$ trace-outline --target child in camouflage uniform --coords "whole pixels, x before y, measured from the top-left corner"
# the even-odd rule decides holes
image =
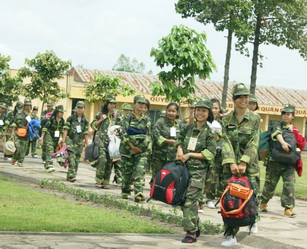
[[[222,120],[223,132],[221,139],[223,162],[224,167],[223,171],[224,177],[224,184],[227,185],[227,182],[232,175],[242,175],[247,174],[253,185],[256,196],[259,196],[259,168],[257,164],[256,168],[254,162],[258,155],[258,149],[260,125],[260,116],[256,113],[252,112],[248,109],[249,97],[250,92],[242,82],[234,86],[232,90],[233,100],[235,108],[231,112],[224,116]],[[221,245],[226,247],[236,245],[236,234],[239,230],[239,227],[233,227],[225,226],[225,241],[223,241]],[[250,230],[251,233],[255,233],[259,230],[256,222]]]
[[[301,176],[302,158],[295,165],[284,163],[278,162],[269,157],[266,168],[266,174],[264,187],[261,199],[261,204],[260,208],[262,212],[267,212],[267,204],[274,194],[274,192],[280,178],[281,176],[283,180],[283,188],[281,196],[281,205],[284,209],[284,215],[292,218],[297,216],[293,211],[295,205],[295,201],[294,194],[295,190],[294,186],[295,180],[295,170],[294,165],[300,177]],[[300,150],[304,149],[306,142],[304,137],[291,123],[294,118],[295,112],[295,107],[290,104],[286,104],[282,110],[281,115],[282,121],[279,126],[274,127],[271,136],[273,140],[277,140],[281,143],[282,147],[285,151],[289,151],[289,145],[284,140],[282,136],[283,131],[288,129],[292,131],[296,139],[297,145]]]
[[[150,120],[148,116],[143,114],[142,111],[146,102],[146,98],[142,95],[136,95],[134,98],[134,112],[126,115],[123,119],[122,123],[123,133],[123,137],[121,141],[120,148],[121,157],[122,161],[122,175],[123,179],[122,186],[122,198],[127,200],[130,193],[131,176],[133,176],[135,198],[135,202],[140,202],[144,201],[144,197],[143,192],[145,177],[145,168],[148,161],[150,140],[151,138],[151,124]]]
[[[186,234],[185,238],[181,241],[184,243],[192,243],[197,241],[196,237],[200,236],[198,210],[199,202],[202,198],[202,193],[207,172],[211,162],[214,158],[216,149],[215,133],[208,126],[207,121],[211,123],[213,120],[213,115],[211,109],[211,100],[207,98],[196,103],[194,117],[196,122],[182,126],[178,140],[176,144],[177,148],[176,160],[180,160],[185,163],[189,171],[190,179],[186,195],[186,199],[184,205],[182,206],[183,214],[183,227]]]
[[[37,138],[34,138],[33,141],[29,141],[28,147],[26,155],[28,155],[30,152],[31,150],[31,156],[34,158],[38,158],[36,151],[37,147]],[[32,120],[34,119],[39,120],[39,117],[37,116],[38,108],[37,106],[34,106],[31,114],[31,118]]]
[[[88,134],[89,124],[87,120],[84,115],[85,103],[82,101],[78,101],[76,106],[77,110],[77,113],[68,117],[64,127],[63,141],[63,145],[67,145],[67,148],[69,156],[68,160],[69,162],[69,166],[67,174],[67,180],[71,182],[76,181],[76,177],[79,163],[84,146],[85,148],[88,144]]]

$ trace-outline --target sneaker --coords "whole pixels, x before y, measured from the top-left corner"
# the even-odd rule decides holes
[[[47,167],[46,172],[50,173],[55,171],[56,170],[52,167],[49,168],[48,169]]]
[[[288,208],[290,209],[285,209],[284,214],[284,215],[289,217],[292,218],[296,217],[296,215],[293,211],[293,208]]]
[[[67,178],[67,181],[71,182],[75,182],[76,180],[76,178]]]
[[[12,158],[10,157],[8,157],[8,161],[12,161]]]
[[[206,203],[207,207],[211,209],[215,209],[215,205],[213,201],[214,200],[208,200]]]
[[[23,163],[18,163],[18,166],[21,167],[25,167]]]
[[[203,213],[204,212],[203,209],[203,205],[199,205],[198,208],[198,213]]]
[[[192,243],[197,242],[196,236],[195,235],[191,235],[187,234],[184,239],[183,238],[181,242],[184,243]]]
[[[258,231],[258,225],[259,224],[255,223],[250,227],[248,227],[248,232],[252,234],[256,234]]]
[[[226,247],[230,247],[236,245],[237,243],[236,237],[231,235],[232,236],[226,236],[225,240],[221,243],[221,246]]]
[[[261,213],[262,212],[268,212],[267,207],[269,206],[265,203],[261,203],[260,206]]]
[[[117,185],[118,187],[122,187],[122,183],[118,183]]]
[[[32,155],[32,158],[38,158],[38,156],[36,155]]]

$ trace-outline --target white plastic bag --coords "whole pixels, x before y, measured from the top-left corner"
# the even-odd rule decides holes
[[[121,139],[116,136],[117,135],[111,134],[113,135],[109,135],[110,142],[109,143],[108,148],[110,159],[117,159],[121,157],[120,152],[119,154],[119,150]]]

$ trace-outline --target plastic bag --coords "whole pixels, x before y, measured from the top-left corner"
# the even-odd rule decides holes
[[[113,135],[109,135],[110,142],[109,143],[108,148],[110,159],[117,159],[121,157],[119,150],[121,139],[116,136],[117,135],[111,134]]]

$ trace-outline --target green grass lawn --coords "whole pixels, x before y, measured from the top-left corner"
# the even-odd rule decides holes
[[[300,197],[307,198],[307,157],[302,157],[304,166],[303,175],[300,177],[298,176],[296,172],[295,173],[296,180],[295,187],[295,195],[296,197]],[[261,166],[261,191],[262,191],[265,179],[265,175],[266,167],[264,167],[262,162],[260,162]],[[282,191],[283,182],[281,177],[274,193],[280,195]]]
[[[103,207],[99,208],[91,207],[77,203],[68,201],[50,194],[46,194],[20,186],[6,179],[0,179],[0,231],[27,231],[50,232],[72,232],[129,233],[172,233],[171,231],[147,221],[143,220],[127,211],[113,209],[111,210]]]

